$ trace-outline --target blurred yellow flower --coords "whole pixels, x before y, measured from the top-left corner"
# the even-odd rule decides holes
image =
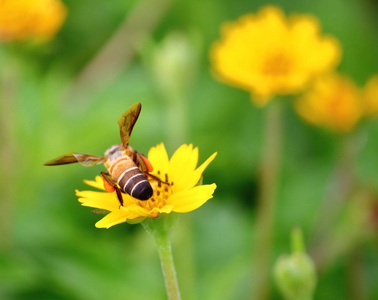
[[[348,132],[353,129],[363,115],[363,104],[361,100],[361,92],[352,80],[345,76],[337,74],[330,74],[317,79],[314,84],[301,98],[296,101],[295,108],[299,115],[311,124],[331,129],[338,132]]]
[[[369,117],[377,117],[378,115],[378,75],[376,75],[371,78],[368,81],[365,86],[363,93],[364,111],[366,116]]]
[[[268,6],[263,8],[256,14],[245,15],[233,23],[225,24],[222,28],[222,38],[213,45],[211,52],[212,65],[214,73],[220,80],[251,92],[254,102],[259,105],[265,105],[274,95],[286,95],[296,93],[303,89],[314,76],[333,69],[339,63],[341,56],[341,51],[338,41],[332,37],[321,35],[318,22],[312,15],[293,15],[286,17],[280,8],[273,6]]]
[[[182,145],[169,160],[164,144],[160,144],[155,147],[151,148],[147,157],[155,169],[152,174],[169,183],[169,185],[152,179],[150,181],[154,191],[153,195],[149,200],[143,201],[135,199],[127,194],[123,194],[124,205],[120,207],[120,204],[115,193],[111,193],[94,191],[76,191],[76,194],[83,206],[88,206],[103,210],[110,211],[105,217],[96,223],[96,227],[101,228],[107,228],[120,223],[128,221],[133,223],[142,221],[148,217],[158,217],[160,213],[168,214],[172,212],[183,213],[189,212],[196,209],[212,198],[216,186],[215,184],[203,185],[197,185],[201,178],[203,172],[210,163],[215,158],[216,152],[212,155],[200,166],[196,168],[198,161],[198,148],[195,148],[191,145]],[[89,185],[104,191],[103,181],[99,175],[94,181],[84,181]]]
[[[0,41],[15,41],[28,39],[41,40],[50,40],[60,28],[66,16],[66,8],[60,0],[0,0]]]

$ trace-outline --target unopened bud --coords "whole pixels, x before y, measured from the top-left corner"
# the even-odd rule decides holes
[[[187,36],[181,33],[173,32],[166,36],[160,44],[155,48],[153,59],[153,69],[157,83],[163,92],[176,95],[178,93],[185,93],[186,89],[190,84],[194,77],[194,73],[196,72],[197,62],[197,52],[193,44]]]
[[[288,300],[308,300],[312,298],[316,283],[316,273],[314,264],[312,260],[304,251],[302,235],[298,228],[292,234],[292,241],[293,253],[290,255],[282,255],[277,261],[274,267],[273,274],[274,272],[274,278],[279,289],[284,298]]]

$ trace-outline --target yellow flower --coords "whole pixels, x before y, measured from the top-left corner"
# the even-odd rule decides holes
[[[368,81],[365,86],[363,93],[364,111],[366,116],[369,117],[377,117],[378,115],[378,75],[376,75],[371,78]]]
[[[261,9],[256,15],[252,14],[243,16],[236,22],[227,24],[222,27],[222,39],[214,44],[211,50],[211,57],[214,74],[222,81],[251,92],[254,102],[258,105],[265,105],[274,95],[286,95],[296,93],[303,89],[314,76],[333,69],[340,62],[341,52],[339,44],[333,37],[321,35],[318,22],[312,15],[293,15],[287,18],[279,7],[268,6]]]
[[[299,115],[311,124],[331,129],[340,132],[348,132],[352,130],[361,118],[363,113],[363,108],[361,98],[361,92],[351,79],[338,74],[331,74],[317,79],[312,88],[303,95],[295,104],[295,108]]]
[[[144,201],[138,200],[126,194],[123,194],[124,205],[120,207],[120,204],[115,193],[111,193],[95,191],[76,191],[76,194],[83,206],[88,206],[103,210],[110,211],[105,217],[96,223],[96,227],[101,228],[108,228],[112,226],[126,221],[133,222],[139,222],[148,217],[158,217],[160,213],[168,214],[172,212],[183,213],[189,212],[196,209],[202,205],[213,196],[214,191],[216,187],[215,183],[207,185],[196,185],[200,180],[205,169],[215,157],[216,153],[212,155],[200,166],[196,168],[198,161],[198,148],[195,148],[191,145],[182,145],[169,160],[164,144],[160,144],[155,147],[151,148],[148,157],[155,170],[151,173],[170,185],[151,179],[150,182],[154,191],[153,196],[148,200]],[[104,191],[103,181],[100,176],[97,176],[95,181],[84,181],[89,185]]]
[[[66,16],[66,8],[60,0],[0,0],[0,41],[13,41],[29,39],[42,40],[48,40],[52,38],[61,26]]]

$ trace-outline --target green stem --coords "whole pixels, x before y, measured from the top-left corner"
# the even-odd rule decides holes
[[[345,206],[346,201],[356,189],[358,185],[356,181],[355,172],[355,164],[358,156],[364,145],[361,141],[361,133],[357,132],[341,137],[337,157],[336,165],[327,185],[324,197],[318,213],[311,244],[312,246],[311,255],[314,259],[318,269],[324,269],[329,261],[329,254],[333,252],[326,243],[330,236],[330,228],[334,228],[336,222]]]
[[[19,66],[12,55],[0,52],[0,63],[2,67],[0,75],[0,140],[2,144],[0,147],[0,161],[2,168],[0,168],[0,174],[2,178],[5,178],[0,185],[2,193],[2,197],[0,201],[0,208],[2,215],[0,222],[0,248],[10,247],[13,243],[12,236],[12,227],[15,199],[15,194],[17,190],[10,182],[15,182],[15,172],[18,168],[18,161],[16,157],[17,148],[15,136],[15,129],[16,125],[14,121],[16,119],[17,105],[17,95],[19,79]]]
[[[257,213],[256,226],[256,233],[254,245],[255,249],[253,259],[253,266],[254,272],[252,288],[252,298],[262,300],[269,298],[269,281],[271,265],[271,256],[273,239],[277,186],[277,179],[280,162],[282,132],[281,111],[280,103],[277,101],[268,105],[265,110],[264,139],[264,151],[262,160],[260,186],[259,205]]]
[[[161,234],[159,235],[155,235],[155,239],[157,246],[163,274],[168,297],[168,299],[172,300],[176,300],[181,299],[178,284],[174,263],[173,259],[171,243],[168,234]]]
[[[366,285],[366,280],[364,271],[363,260],[363,254],[361,250],[357,247],[353,251],[348,257],[347,260],[348,260],[346,268],[346,276],[349,299],[354,300],[368,300],[368,295]]]
[[[67,102],[75,103],[76,108],[80,105],[86,107],[89,102],[88,94],[95,89],[99,89],[104,87],[115,79],[130,63],[135,54],[137,48],[144,42],[146,38],[157,26],[167,12],[171,4],[171,0],[145,0],[138,1],[132,11],[126,15],[124,20],[108,41],[88,64],[84,68],[73,82],[67,87],[66,94]]]
[[[303,235],[302,231],[300,227],[296,227],[292,230],[291,237],[291,241],[292,253],[301,253],[305,252],[305,248],[303,239]]]
[[[179,237],[180,237],[178,243],[176,244],[179,248],[176,258],[176,266],[179,274],[185,273],[185,277],[180,278],[180,287],[182,292],[187,300],[191,300],[196,299],[196,287],[195,282],[196,272],[194,255],[193,250],[193,226],[191,216],[189,213],[178,225]],[[167,140],[166,147],[171,153],[180,145],[188,142],[187,117],[187,105],[186,103],[187,97],[185,93],[186,89],[179,89],[175,92],[162,89],[162,94],[165,100],[167,113],[166,118],[166,124]]]
[[[177,222],[178,215],[170,214],[166,215],[162,214],[157,219],[148,218],[142,222],[143,227],[154,237],[157,247],[164,279],[167,293],[168,297],[168,300],[179,300],[181,299],[175,267],[173,259],[172,250],[169,234],[171,229]]]
[[[172,151],[178,147],[176,146],[187,142],[187,130],[186,126],[187,122],[187,118],[186,99],[184,95],[166,95],[167,103],[167,123],[168,141],[167,145],[169,150]]]

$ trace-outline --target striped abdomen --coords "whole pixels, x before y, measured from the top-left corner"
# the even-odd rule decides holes
[[[109,168],[109,172],[111,176],[118,184],[123,192],[124,192],[139,200],[147,200],[153,195],[153,190],[150,184],[143,173],[139,169],[135,164],[132,159],[127,156],[124,156],[117,159]]]

